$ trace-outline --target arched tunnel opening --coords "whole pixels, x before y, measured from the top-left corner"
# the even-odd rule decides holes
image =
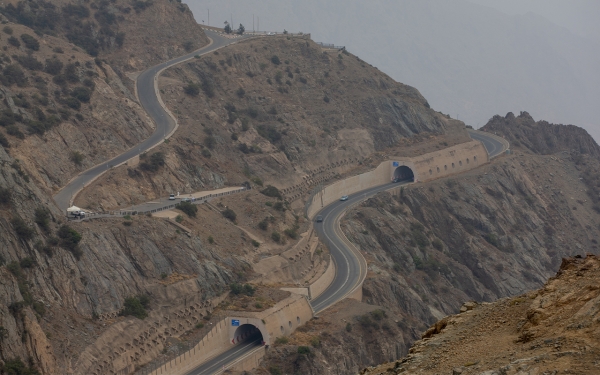
[[[394,174],[394,182],[404,181],[408,180],[413,181],[414,179],[414,174],[412,170],[412,169],[407,166],[400,166],[395,169]]]
[[[262,346],[265,342],[262,334],[259,329],[255,326],[251,324],[243,324],[237,328],[233,336],[232,343],[233,344],[254,342]]]

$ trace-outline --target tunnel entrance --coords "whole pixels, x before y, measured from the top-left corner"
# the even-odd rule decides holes
[[[412,169],[407,166],[400,166],[395,169],[394,174],[394,182],[404,181],[405,180],[409,180],[414,181],[414,174],[412,170]]]
[[[236,329],[231,342],[235,344],[254,341],[261,344],[261,345],[265,344],[263,336],[260,330],[255,326],[251,324],[243,324]]]

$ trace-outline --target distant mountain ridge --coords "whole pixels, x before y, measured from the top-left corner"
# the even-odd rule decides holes
[[[497,115],[492,118],[482,129],[486,131],[496,133],[508,139],[513,147],[517,147],[522,146],[538,154],[545,155],[552,154],[563,151],[575,151],[582,154],[587,154],[598,159],[600,158],[600,147],[589,134],[585,129],[572,125],[568,125],[552,124],[545,121],[536,121],[530,116],[528,112],[521,112],[519,116],[515,116],[511,111],[504,117]]]

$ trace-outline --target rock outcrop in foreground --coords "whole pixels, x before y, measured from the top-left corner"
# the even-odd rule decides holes
[[[466,374],[489,375],[595,374],[600,373],[599,353],[600,349],[600,259],[592,254],[584,258],[579,256],[564,259],[556,276],[548,280],[543,288],[514,298],[505,298],[493,303],[468,303],[461,309],[462,313],[444,318],[429,328],[421,340],[416,342],[404,359],[361,371],[360,375],[397,374]]]

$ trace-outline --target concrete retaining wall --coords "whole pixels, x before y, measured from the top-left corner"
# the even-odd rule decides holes
[[[312,308],[305,296],[291,294],[291,296],[262,313],[266,313],[262,320],[264,320],[269,337],[264,340],[266,344],[272,344],[277,337],[286,336],[290,335],[297,328],[312,319],[314,315]]]
[[[332,282],[335,276],[336,272],[333,260],[330,255],[330,259],[328,267],[324,274],[316,281],[310,285],[309,290],[309,294],[311,299],[317,298],[320,295],[327,289]]]
[[[216,356],[230,348],[229,339],[228,320],[224,319],[215,325],[215,327],[193,348],[189,351],[165,364],[151,373],[149,375],[184,375],[195,367],[209,359]]]
[[[337,200],[343,195],[348,195],[379,185],[390,182],[389,176],[390,162],[383,162],[378,167],[371,171],[339,181],[325,187],[322,192],[315,195],[310,205],[307,213],[309,218],[313,218],[316,213],[323,207]]]
[[[487,151],[481,142],[477,141],[472,141],[409,159],[409,162],[413,165],[412,169],[415,174],[415,181],[420,182],[424,182],[464,172],[478,167],[489,162]],[[392,179],[395,167],[391,166],[390,175]]]
[[[242,372],[245,371],[250,371],[258,367],[262,358],[266,355],[266,347],[262,347],[247,356],[238,361],[229,367],[230,370]],[[215,373],[217,374],[224,373],[223,369],[222,371]]]
[[[240,313],[240,316],[231,316],[219,322],[194,348],[150,373],[149,375],[184,375],[198,365],[230,349],[234,342],[238,341],[235,335],[239,326],[235,326],[231,323],[233,319],[238,320],[240,325],[251,324],[261,331],[265,344],[269,345],[273,343],[277,337],[290,335],[295,329],[309,321],[314,315],[312,308],[305,296],[293,294],[291,296],[279,302],[269,309],[255,313]],[[247,366],[263,357],[260,353],[245,360],[239,366]]]
[[[311,220],[321,208],[333,202],[344,195],[349,195],[363,190],[390,182],[394,177],[394,172],[397,167],[404,165],[410,167],[415,176],[415,182],[424,182],[467,171],[489,162],[488,154],[483,144],[478,141],[471,141],[416,157],[404,157],[392,158],[388,161],[383,162],[375,169],[357,176],[353,176],[326,186],[321,193],[315,194],[307,210],[307,215]]]

